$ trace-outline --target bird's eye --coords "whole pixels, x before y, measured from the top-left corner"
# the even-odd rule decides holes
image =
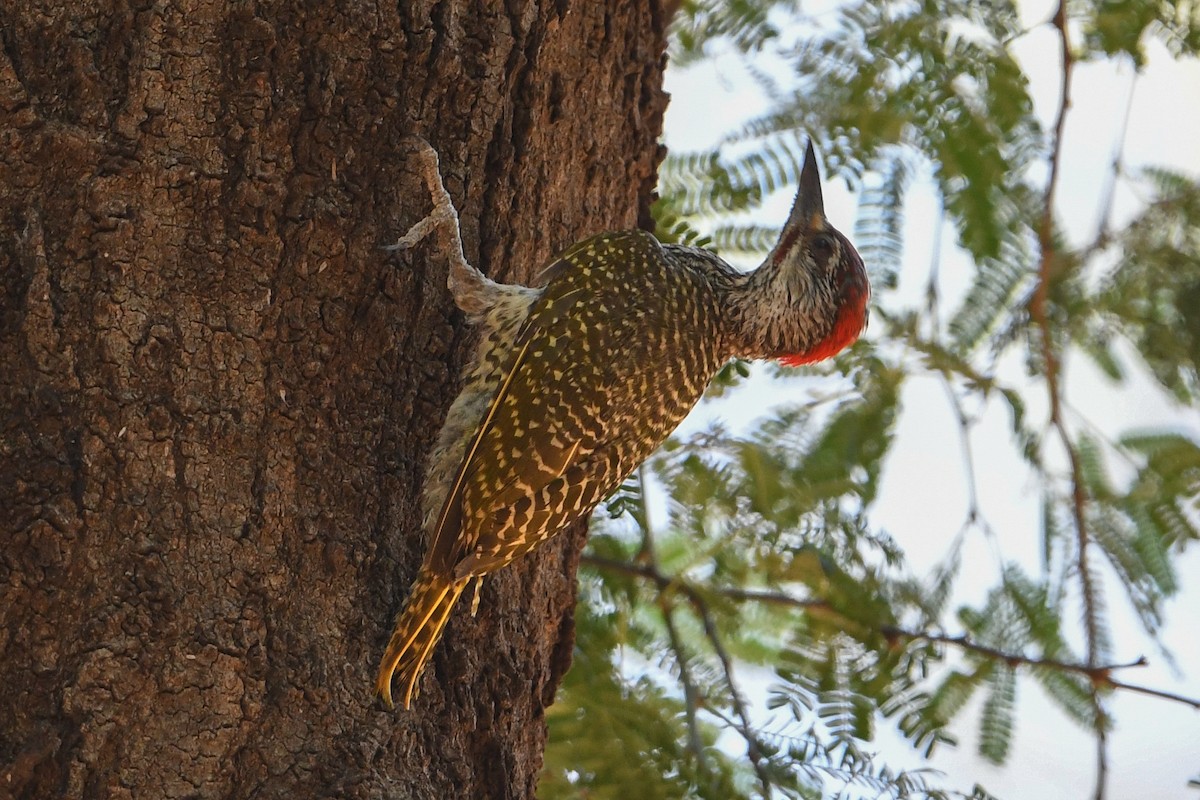
[[[825,234],[819,234],[811,241],[811,251],[815,259],[823,262],[828,260],[832,257],[835,247],[832,237]]]

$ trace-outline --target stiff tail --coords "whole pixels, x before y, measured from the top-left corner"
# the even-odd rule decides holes
[[[393,707],[391,685],[394,673],[403,687],[403,707],[409,708],[417,680],[440,637],[453,607],[470,579],[455,581],[448,576],[436,574],[423,566],[418,575],[403,609],[398,616],[378,673],[376,690],[389,709]]]

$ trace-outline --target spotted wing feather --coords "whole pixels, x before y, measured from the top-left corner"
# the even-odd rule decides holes
[[[637,231],[593,237],[568,251],[550,271],[550,280],[520,335],[512,367],[490,408],[461,472],[461,490],[450,498],[463,509],[456,578],[494,570],[588,512],[661,442],[697,400],[724,355],[715,347],[699,347],[679,357],[679,336],[712,345],[713,333],[695,329],[702,315],[692,276],[673,268],[656,239]]]

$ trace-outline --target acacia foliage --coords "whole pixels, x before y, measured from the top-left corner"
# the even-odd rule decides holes
[[[1106,219],[1091,242],[1071,245],[1060,236],[1046,177],[1063,148],[1033,111],[1026,75],[1011,48],[1026,32],[1011,2],[853,2],[812,18],[791,2],[693,0],[683,4],[674,28],[674,56],[683,64],[716,50],[740,50],[771,101],[769,112],[741,126],[710,152],[671,153],[661,168],[658,216],[660,238],[756,254],[773,244],[775,230],[747,220],[769,194],[796,182],[807,136],[814,136],[829,173],[858,188],[861,208],[854,235],[876,287],[870,337],[818,371],[836,389],[734,431],[717,425],[675,436],[598,513],[581,577],[577,659],[552,710],[543,797],[938,797],[952,795],[925,771],[895,771],[870,754],[877,725],[892,725],[921,753],[955,743],[948,727],[978,695],[978,752],[998,764],[1010,754],[1017,696],[1031,677],[1065,714],[1103,739],[1112,723],[1105,699],[1116,687],[1102,667],[1121,657],[1108,624],[1113,605],[1131,608],[1150,640],[1158,642],[1166,602],[1181,586],[1175,558],[1200,538],[1200,446],[1197,432],[1131,430],[1110,441],[1071,409],[1033,420],[1026,406],[1061,406],[1064,359],[1086,357],[1116,382],[1126,381],[1136,361],[1176,403],[1194,404],[1200,383],[1200,185],[1194,177],[1154,168],[1112,173],[1147,199],[1139,215],[1116,228]],[[993,534],[975,502],[934,574],[916,577],[906,568],[903,551],[871,518],[908,380],[932,374],[946,385],[965,438],[970,426],[964,407],[1000,403],[1010,412],[1013,445],[1042,489],[1042,528],[1014,534],[1040,537],[1042,561],[1037,568],[997,559],[994,585],[978,605],[955,604],[963,539]],[[1181,59],[1200,49],[1200,12],[1193,3],[1073,3],[1055,24],[1070,42],[1073,60],[1125,59],[1140,67],[1153,40]],[[905,191],[916,173],[929,174],[973,271],[969,288],[952,309],[943,309],[936,276],[922,307],[904,307],[890,293],[902,264]],[[713,397],[742,388],[751,370],[733,363],[714,382]],[[766,49],[789,66],[787,79],[758,69],[756,56]],[[1024,381],[1011,381],[999,365],[1016,355],[1025,366]]]

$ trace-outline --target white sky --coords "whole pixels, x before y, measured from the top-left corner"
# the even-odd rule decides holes
[[[943,387],[932,377],[910,380],[874,519],[905,547],[911,568],[921,574],[941,557],[963,522],[967,504],[958,434]],[[975,756],[977,725],[969,708],[957,730],[959,748],[941,748],[931,764],[946,773],[945,786],[966,791],[977,781],[1001,798],[1060,800],[1093,796],[1096,751],[1092,737],[1055,709],[1032,680],[1019,684],[1015,736],[1008,765],[996,768]],[[968,536],[961,582],[968,588],[959,601],[976,602],[997,579],[996,551],[1036,572],[1041,542],[1036,478],[1013,449],[1006,409],[992,403],[972,433],[981,509],[998,534],[994,543],[975,532]],[[1123,693],[1109,703],[1117,724],[1110,738],[1109,798],[1197,798],[1186,782],[1200,774],[1200,713],[1184,705]],[[1077,242],[1091,240],[1098,220],[1098,198],[1110,165],[1133,69],[1111,64],[1077,64],[1057,209],[1069,235]],[[1149,46],[1150,62],[1138,79],[1124,153],[1127,172],[1146,165],[1164,166],[1196,175],[1200,168],[1200,63],[1177,63],[1158,45]],[[1176,674],[1141,632],[1115,584],[1108,592],[1117,662],[1145,655],[1152,665],[1121,672],[1121,680],[1200,698],[1200,548],[1194,547],[1177,565],[1183,591],[1168,606],[1164,639],[1182,674]],[[667,113],[666,142],[675,151],[710,147],[724,133],[765,108],[765,102],[733,57],[717,57],[683,70],[668,69],[666,84],[673,97]],[[1070,358],[1065,383],[1068,402],[1112,438],[1133,428],[1170,427],[1200,435],[1200,412],[1172,406],[1142,378],[1116,387],[1080,358]],[[898,293],[883,300],[889,306],[915,305],[927,279],[936,217],[931,185],[914,185],[907,208],[906,253]],[[1035,105],[1048,130],[1057,102],[1060,67],[1056,32],[1045,24],[1016,42],[1014,50],[1030,77]],[[941,230],[944,309],[949,310],[971,277],[965,257],[955,252],[953,231]],[[832,222],[847,232],[854,226],[856,200],[838,182],[825,184],[826,210]],[[884,723],[878,744],[892,764],[912,767],[923,764]],[[1136,211],[1139,201],[1127,183],[1118,186],[1115,209],[1118,222]],[[1021,4],[1029,26],[1049,18],[1054,5],[1040,0]],[[1033,386],[1028,394],[1030,423],[1045,419],[1044,389]],[[769,205],[762,222],[783,222],[791,196]],[[732,416],[761,413],[761,393],[752,404],[719,408]],[[1020,364],[1004,372],[1007,381],[1020,382]]]

